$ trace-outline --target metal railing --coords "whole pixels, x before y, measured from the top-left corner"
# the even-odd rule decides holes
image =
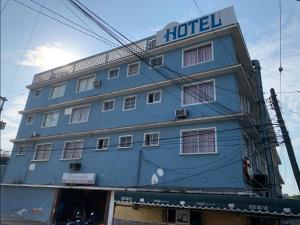
[[[61,77],[68,76],[74,73],[80,72],[102,65],[133,55],[132,52],[137,53],[145,52],[148,48],[148,41],[152,41],[150,47],[153,48],[153,37],[148,39],[139,41],[132,44],[127,45],[127,47],[122,47],[103,53],[98,54],[78,61],[59,67],[43,72],[36,74],[34,77],[32,84],[35,84],[53,79]]]

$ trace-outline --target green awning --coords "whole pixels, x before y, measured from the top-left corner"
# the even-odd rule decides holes
[[[293,200],[272,198],[252,197],[246,196],[207,194],[173,193],[151,192],[142,192],[120,191],[115,193],[115,204],[128,205],[155,206],[173,208],[198,209],[207,210],[226,211],[251,214],[257,214],[271,216],[294,217],[300,217],[300,200]]]

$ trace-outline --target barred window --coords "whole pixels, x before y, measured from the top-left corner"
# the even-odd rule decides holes
[[[104,112],[109,111],[113,111],[114,109],[114,102],[115,102],[113,98],[112,100],[108,100],[103,102],[102,111]]]
[[[108,72],[108,79],[112,79],[118,77],[119,75],[119,68],[112,68],[114,69],[110,69]]]
[[[216,151],[216,138],[215,140],[216,133],[214,128],[208,128],[210,129],[186,130],[181,132],[181,154],[188,154],[207,153],[215,153]]]
[[[150,63],[151,67],[156,67],[164,65],[163,64],[163,56],[157,56],[159,57],[155,57],[150,59]]]
[[[119,139],[119,148],[131,148],[132,146],[132,135],[128,135],[126,136],[120,136]]]
[[[124,111],[128,110],[132,110],[136,108],[136,96],[128,96],[130,97],[125,97],[124,100],[123,105],[123,109]]]

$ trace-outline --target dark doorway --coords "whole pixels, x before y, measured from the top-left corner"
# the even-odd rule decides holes
[[[92,212],[94,213],[95,221],[98,223],[102,223],[104,219],[105,209],[106,205],[107,193],[106,191],[93,190],[61,189],[57,200],[56,211],[54,220],[56,225],[65,224],[69,221],[74,221],[77,213],[81,216],[84,221],[88,220]]]

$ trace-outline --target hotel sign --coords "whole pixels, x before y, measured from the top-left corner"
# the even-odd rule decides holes
[[[62,183],[67,184],[78,184],[93,185],[95,184],[96,176],[96,174],[94,173],[63,173],[62,182]]]
[[[236,23],[236,19],[233,7],[230,7],[223,9],[214,13],[186,22],[180,24],[175,22],[169,24],[162,30],[157,32],[156,37],[156,46],[165,44],[182,39],[213,30],[230,25]]]

